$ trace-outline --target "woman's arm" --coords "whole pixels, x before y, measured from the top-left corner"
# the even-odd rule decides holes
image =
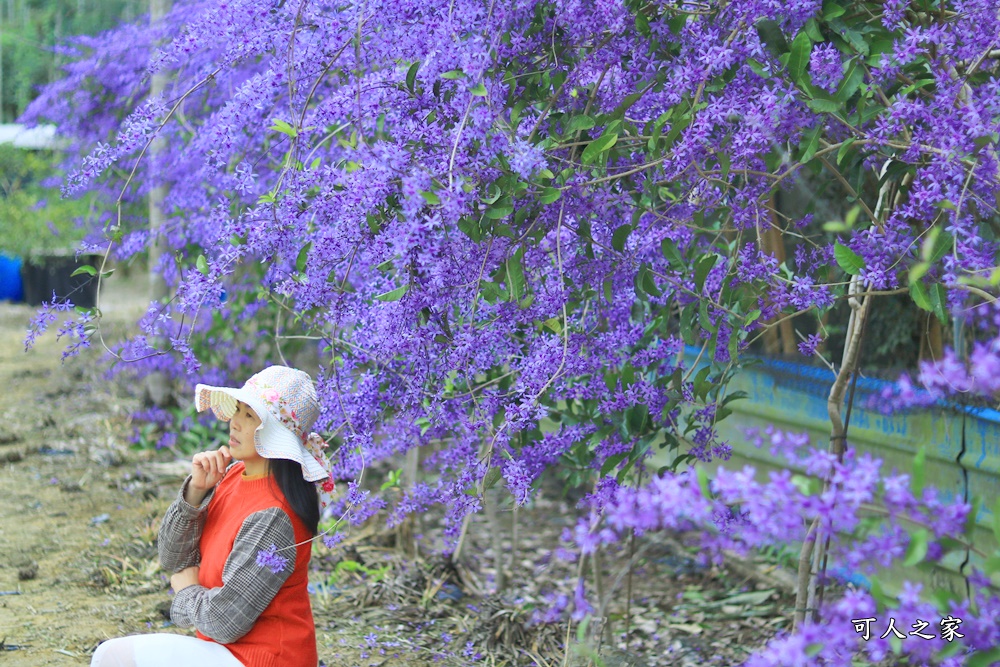
[[[270,508],[251,515],[244,520],[222,572],[223,587],[209,589],[199,585],[193,585],[177,590],[171,609],[171,620],[180,627],[194,626],[205,635],[222,644],[234,642],[250,631],[259,617],[294,570],[296,553],[292,523],[287,514],[279,508]],[[287,561],[284,567],[277,572],[257,564],[258,553],[273,546]]]
[[[200,563],[199,543],[205,519],[205,512],[216,485],[226,473],[226,465],[233,460],[226,446],[215,451],[198,453],[192,458],[192,471],[183,484],[177,497],[167,510],[158,533],[158,550],[161,566],[166,572],[173,573]]]
[[[199,543],[205,520],[205,510],[212,497],[212,491],[203,496],[199,505],[193,506],[184,499],[191,478],[187,477],[176,498],[168,508],[159,529],[157,544],[160,563],[163,570],[169,574],[200,563]]]

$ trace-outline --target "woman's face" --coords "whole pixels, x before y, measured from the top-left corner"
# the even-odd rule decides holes
[[[230,420],[230,435],[229,446],[232,457],[245,463],[252,462],[262,458],[257,452],[254,445],[254,432],[261,423],[260,419],[250,406],[242,402],[237,402],[236,411]]]

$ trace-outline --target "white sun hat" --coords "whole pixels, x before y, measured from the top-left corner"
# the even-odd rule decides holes
[[[218,418],[228,422],[235,413],[237,402],[241,401],[251,407],[261,420],[254,434],[255,449],[260,456],[269,459],[289,459],[301,464],[304,478],[310,482],[329,481],[332,490],[332,482],[329,461],[323,451],[327,446],[322,437],[310,430],[319,415],[320,408],[311,376],[303,371],[283,366],[271,366],[252,376],[240,389],[197,384],[195,390],[195,403],[199,412],[210,408]]]

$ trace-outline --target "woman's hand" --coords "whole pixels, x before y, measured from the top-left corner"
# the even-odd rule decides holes
[[[190,586],[199,585],[199,566],[191,566],[173,574],[170,578],[171,586],[176,593]]]
[[[218,450],[202,452],[195,454],[192,460],[191,477],[185,493],[185,500],[190,504],[196,506],[200,504],[204,497],[224,476],[228,464],[233,461],[228,446],[221,446]]]

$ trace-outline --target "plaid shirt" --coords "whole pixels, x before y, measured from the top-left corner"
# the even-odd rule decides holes
[[[273,545],[279,549],[295,545],[292,523],[288,515],[280,508],[270,508],[248,515],[243,522],[223,569],[223,587],[209,589],[199,585],[190,586],[176,593],[171,606],[171,620],[180,627],[194,627],[203,634],[222,644],[233,643],[250,631],[259,617],[291,574],[290,566],[277,573],[257,564],[257,552]],[[212,489],[197,508],[184,501],[184,492],[190,480],[189,475],[165,515],[158,534],[158,552],[162,568],[170,574],[201,563],[199,546],[208,506],[215,493]]]

